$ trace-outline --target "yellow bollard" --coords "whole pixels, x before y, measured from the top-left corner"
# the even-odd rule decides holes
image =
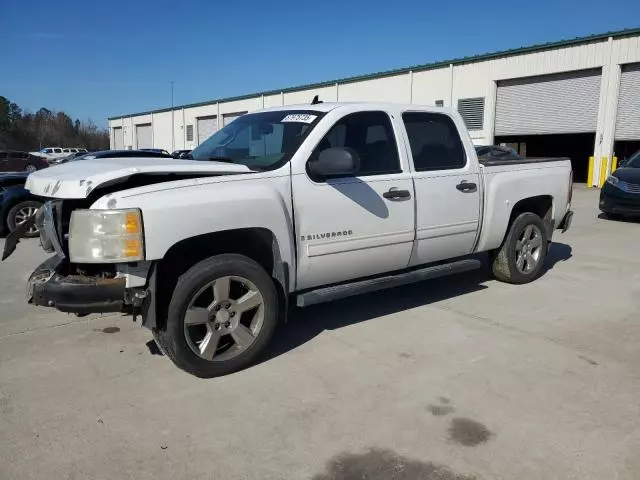
[[[612,159],[611,173],[614,173],[617,168],[617,162],[618,160],[616,156],[615,155]]]
[[[599,186],[601,189],[605,182],[607,177],[608,157],[604,156],[601,158],[600,171],[600,179]]]
[[[593,187],[593,183],[594,163],[594,158],[595,157],[591,156],[589,157],[588,172],[587,185],[588,189]]]

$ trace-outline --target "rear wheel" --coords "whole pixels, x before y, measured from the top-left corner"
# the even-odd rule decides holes
[[[37,171],[37,167],[36,166],[32,164],[29,164],[25,166],[24,171],[27,172],[31,173]]]
[[[500,249],[493,256],[492,269],[496,278],[504,282],[516,284],[523,284],[533,281],[541,275],[548,248],[548,241],[545,224],[540,217],[532,213],[522,213],[514,220]]]
[[[178,281],[169,305],[166,327],[154,331],[154,337],[160,348],[178,367],[196,376],[206,378],[227,374],[241,369],[251,364],[267,345],[275,329],[278,318],[278,295],[272,279],[260,265],[245,256],[233,254],[225,254],[209,258],[198,263],[181,276]]]
[[[17,204],[10,209],[7,216],[7,226],[11,232],[12,232],[29,218],[34,215],[40,207],[42,203],[35,201],[25,201]],[[37,237],[39,233],[38,229],[35,224],[23,236],[30,238]]]

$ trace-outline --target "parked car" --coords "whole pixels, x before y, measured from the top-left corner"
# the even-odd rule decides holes
[[[21,171],[32,172],[49,166],[48,162],[44,159],[26,152],[10,150],[0,150],[0,172],[17,172]]]
[[[60,157],[49,160],[49,163],[52,165],[63,163],[74,159],[78,157],[83,156],[89,154],[86,152],[75,152],[63,157]]]
[[[53,159],[57,158],[64,157],[72,153],[83,152],[87,152],[86,148],[75,147],[71,148],[53,147],[46,147],[37,152],[29,152],[33,155],[42,157],[48,159]]]
[[[137,150],[143,151],[157,153],[159,153],[167,155],[171,155],[168,151],[163,149],[149,148],[142,148]]]
[[[554,229],[568,230],[571,222],[572,169],[570,159],[490,160],[481,167],[461,116],[457,112],[439,107],[369,103],[317,103],[312,105],[279,107],[245,114],[214,134],[191,153],[193,160],[126,159],[61,166],[29,175],[26,187],[34,194],[50,197],[37,223],[48,227],[41,237],[44,249],[57,255],[36,269],[27,282],[30,303],[76,313],[138,311],[163,352],[180,368],[200,377],[219,376],[246,367],[264,350],[292,303],[299,307],[481,267],[481,260],[469,255],[489,251],[494,277],[513,284],[529,283],[541,276]],[[6,240],[3,259],[11,254],[21,233],[19,229]]]
[[[174,158],[169,154],[146,150],[106,150],[104,151],[100,151],[82,154],[74,157],[67,157],[59,159],[56,164],[71,162],[81,160],[101,159],[112,158],[129,158],[133,157],[142,158]]]
[[[42,200],[32,194],[24,188],[25,183],[28,173],[6,173],[0,175],[0,230],[12,232],[36,213],[42,204]],[[25,237],[34,237],[38,235],[38,227],[34,224],[25,233]]]
[[[186,158],[186,157],[190,152],[191,154],[191,150],[177,150],[173,152],[172,151],[171,156],[174,158]]]
[[[521,158],[516,151],[511,148],[506,146],[501,146],[491,145],[489,146],[476,146],[475,148],[478,159],[482,161],[491,159],[504,160],[518,160]]]
[[[620,167],[608,177],[600,192],[599,208],[608,217],[613,218],[627,216],[635,216],[640,217],[640,150],[633,155],[621,163]]]

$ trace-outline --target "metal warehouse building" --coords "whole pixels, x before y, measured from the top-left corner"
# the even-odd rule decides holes
[[[590,155],[596,158],[592,184],[596,185],[601,171],[610,169],[612,156],[624,157],[640,148],[640,28],[557,42],[320,83],[198,103],[109,118],[111,149],[134,148],[192,149],[218,129],[244,113],[262,108],[310,102],[316,94],[322,101],[386,101],[451,107],[461,112],[475,144],[508,143],[525,156],[571,156],[576,181],[586,182]]]

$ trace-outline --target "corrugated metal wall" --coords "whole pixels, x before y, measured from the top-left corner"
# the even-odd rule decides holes
[[[502,81],[498,82],[495,121],[495,135],[520,135],[595,132],[597,126],[598,108],[601,83],[601,71],[598,69]]]
[[[619,94],[618,101],[618,107],[615,131],[615,140],[640,140],[640,63],[636,64],[624,65],[622,68]]]
[[[217,129],[217,117],[213,116],[209,117],[201,117],[197,119],[198,145],[202,143],[214,133]]]
[[[143,148],[153,148],[153,133],[151,124],[137,124],[135,128],[136,132],[136,148],[140,149]]]

